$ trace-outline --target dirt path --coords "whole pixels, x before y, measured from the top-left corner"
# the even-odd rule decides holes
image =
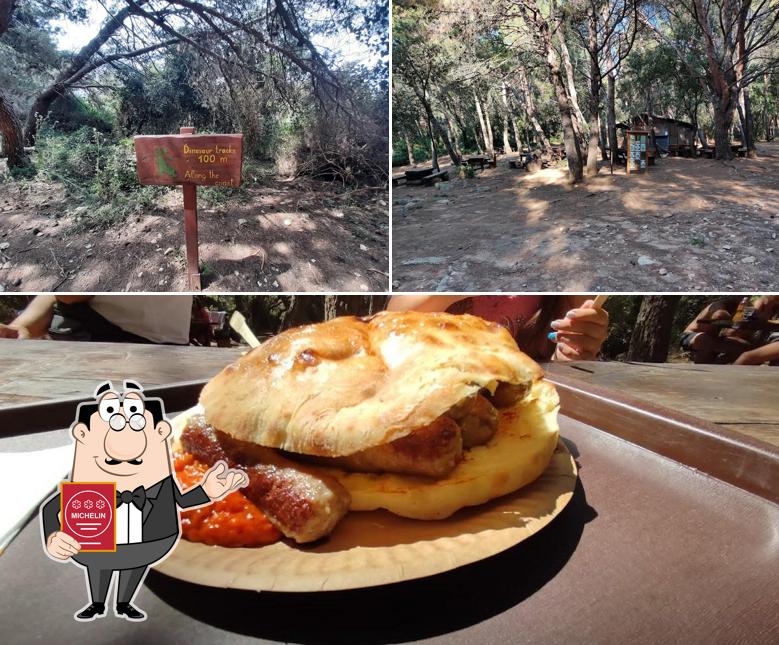
[[[386,291],[388,283],[388,203],[386,191],[367,189],[344,193],[322,182],[277,180],[261,187],[248,188],[244,196],[214,207],[199,207],[199,245],[204,291]],[[78,218],[87,208],[68,201],[61,186],[50,182],[0,182],[0,287],[7,291],[187,291],[181,192],[173,190],[160,199],[155,210],[105,230],[78,232]]]
[[[405,291],[546,291],[647,291],[738,290],[753,292],[777,288],[779,267],[779,143],[759,145],[760,158],[720,162],[706,159],[662,158],[647,174],[626,176],[622,168],[610,176],[607,167],[583,186],[566,186],[564,168],[550,168],[535,174],[509,169],[505,159],[471,179],[438,183],[435,188],[399,187],[393,191],[393,288]]]

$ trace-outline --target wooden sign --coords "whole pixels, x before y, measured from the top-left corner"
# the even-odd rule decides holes
[[[180,134],[176,135],[148,136],[144,135],[134,137],[139,180],[141,184],[165,185],[188,184],[230,187],[239,187],[241,180],[242,152],[242,134],[211,135]]]
[[[196,135],[193,127],[181,127],[179,135],[140,135],[134,137],[138,175],[140,184],[163,185],[183,185],[185,233],[189,287],[191,291],[201,291],[198,252],[197,197],[196,189],[198,185],[233,187],[240,187],[242,162],[242,134]]]
[[[628,175],[632,172],[641,172],[646,171],[648,164],[648,155],[649,135],[648,131],[640,130],[628,130],[626,137],[627,162],[626,171]]]

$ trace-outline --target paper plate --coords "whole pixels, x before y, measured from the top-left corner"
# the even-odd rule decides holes
[[[492,556],[517,544],[539,531],[563,510],[572,497],[577,477],[576,464],[563,443],[559,441],[548,467],[538,480],[516,492],[477,507],[461,510],[445,520],[425,521],[406,519],[384,511],[349,512],[326,541],[311,547],[299,546],[284,541],[258,548],[227,548],[190,542],[182,539],[168,557],[155,568],[162,573],[188,582],[215,587],[262,591],[305,592],[362,588],[410,580],[440,573]],[[174,437],[182,431],[184,420],[199,409],[194,408],[173,419]]]

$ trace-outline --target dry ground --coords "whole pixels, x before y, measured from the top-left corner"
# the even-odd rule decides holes
[[[479,170],[474,178],[440,183],[433,188],[401,187],[393,189],[393,288],[404,291],[544,291],[651,291],[730,290],[757,291],[777,288],[779,239],[779,143],[759,144],[759,158],[721,162],[707,159],[663,158],[645,174],[626,176],[623,168],[610,175],[607,167],[583,185],[567,186],[565,164],[533,174],[509,169],[506,159],[500,160],[496,169]]]
[[[213,207],[199,207],[199,247],[203,288],[212,291],[386,291],[388,283],[388,204],[386,190],[363,189],[346,193],[324,182],[268,180],[263,186],[248,188],[245,195]],[[0,288],[9,291],[187,291],[181,190],[170,191],[159,200],[154,210],[103,230],[78,231],[78,220],[88,208],[67,201],[62,185],[42,182],[16,182],[0,180]]]

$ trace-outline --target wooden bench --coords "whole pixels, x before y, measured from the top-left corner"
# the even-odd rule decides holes
[[[488,157],[478,156],[474,156],[472,157],[468,157],[465,161],[469,166],[473,167],[477,165],[483,170],[484,166],[489,163]]]
[[[441,171],[427,175],[421,179],[422,186],[432,186],[437,180],[444,181],[449,181],[449,176],[448,171]]]
[[[395,187],[402,185],[400,184],[404,184],[407,182],[407,178],[405,174],[401,174],[399,175],[393,175],[392,178],[392,186]]]
[[[433,167],[426,168],[412,169],[405,171],[406,185],[422,185],[422,180],[427,176],[431,175],[434,171]]]

